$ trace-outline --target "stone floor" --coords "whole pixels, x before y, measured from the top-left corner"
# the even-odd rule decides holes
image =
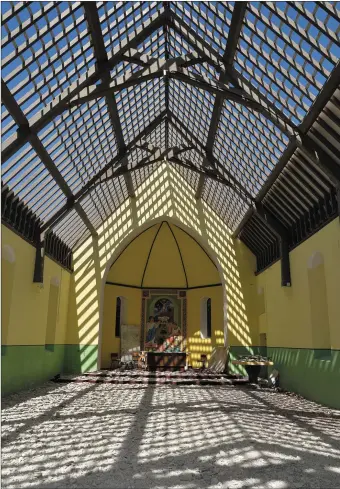
[[[173,386],[90,384],[84,383],[56,384],[49,382],[38,388],[3,399],[2,430],[2,488],[120,488],[152,489],[173,488],[191,489],[210,488],[340,488],[340,411],[331,410],[302,399],[266,390],[223,386]]]

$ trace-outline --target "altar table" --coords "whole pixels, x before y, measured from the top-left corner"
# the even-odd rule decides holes
[[[150,371],[159,369],[163,370],[168,369],[173,370],[180,369],[184,369],[186,366],[187,353],[183,352],[147,352],[147,365]]]

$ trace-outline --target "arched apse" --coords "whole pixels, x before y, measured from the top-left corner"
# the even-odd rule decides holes
[[[181,230],[201,248],[217,270],[218,283],[215,285],[220,285],[223,291],[222,295],[223,299],[222,302],[223,332],[224,336],[223,341],[225,346],[227,343],[228,325],[227,304],[227,287],[222,268],[216,254],[205,240],[200,235],[190,228],[186,226],[178,219],[168,216],[163,216],[147,222],[133,230],[121,243],[114,252],[108,261],[101,281],[100,306],[99,338],[98,345],[99,349],[98,354],[98,369],[101,365],[103,332],[105,285],[107,281],[111,268],[128,248],[130,244],[134,242],[144,233],[156,226],[155,237],[160,229],[164,230],[168,227],[170,230],[173,225]],[[182,263],[184,270],[185,280],[183,277],[183,283],[178,284],[178,288],[185,288],[189,285],[190,289],[190,276],[188,281],[188,277],[185,273],[185,257]],[[146,266],[144,269],[141,286],[145,285],[151,287],[156,286],[156,283],[142,281],[148,278],[145,275]],[[152,246],[156,240],[151,237]],[[149,255],[153,252],[150,250]],[[199,267],[199,263],[196,265]]]
[[[136,190],[135,198],[126,199],[98,229],[97,234],[78,246],[73,253],[73,274],[71,284],[71,292],[66,341],[71,352],[72,361],[80,363],[82,371],[97,369],[103,307],[103,284],[111,264],[127,243],[153,223],[168,219],[198,239],[215,262],[221,276],[224,297],[224,310],[220,321],[222,336],[227,344],[249,350],[258,340],[258,321],[255,303],[255,281],[256,257],[239,240],[233,239],[229,227],[205,200],[197,200],[193,189],[178,173],[172,166],[163,163]],[[79,349],[81,353],[79,360]]]

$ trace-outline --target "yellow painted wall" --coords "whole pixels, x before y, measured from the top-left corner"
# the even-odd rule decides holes
[[[200,366],[196,360],[200,359],[201,354],[207,354],[209,360],[212,352],[217,347],[224,347],[223,310],[223,291],[221,286],[217,287],[212,287],[189,290],[187,292],[187,347],[190,354],[190,360],[193,367]],[[211,321],[212,331],[211,338],[202,338],[200,330],[201,324],[201,300],[205,298],[211,298]]]
[[[51,282],[49,289],[49,295],[47,317],[47,321],[45,337],[45,344],[55,344],[57,324],[58,323],[59,295],[59,287]]]
[[[7,344],[12,304],[13,292],[14,287],[15,267],[15,262],[9,261],[13,257],[7,257],[10,259],[2,259],[1,279],[2,283],[1,292],[2,290],[1,311],[1,321],[2,333],[1,338],[2,344]]]
[[[198,243],[181,229],[165,221],[153,225],[131,241],[113,263],[107,277],[107,281],[122,284],[154,288],[163,287],[185,288],[186,286],[192,287],[220,283],[221,279],[215,265]]]
[[[101,364],[103,368],[109,367],[110,363],[110,353],[120,353],[120,339],[115,336],[116,302],[117,297],[123,297],[125,300],[125,308],[124,323],[131,325],[141,325],[141,302],[142,298],[141,289],[132,288],[110,285],[105,286],[104,308],[103,315],[102,338]]]
[[[169,227],[166,223],[162,223],[160,230],[154,243],[150,255],[149,260],[144,279],[143,284],[146,287],[186,287],[186,281],[179,253]]]
[[[280,262],[276,263],[256,277],[257,287],[263,287],[264,291],[268,346],[279,347],[306,348],[324,348],[323,340],[318,340],[317,336],[312,334],[312,313],[309,280],[308,261],[315,252],[319,252],[323,255],[326,284],[326,290],[321,289],[319,297],[315,288],[312,301],[319,301],[323,298],[323,304],[327,303],[327,311],[323,315],[328,314],[331,348],[340,349],[340,237],[340,228],[339,223],[337,218],[296,248],[290,254],[292,284],[290,288],[280,286]],[[260,322],[262,331],[264,326],[262,318]],[[326,298],[321,296],[326,293]]]
[[[98,229],[98,238],[91,237],[74,252],[74,274],[70,297],[67,343],[75,344],[99,345],[99,328],[101,313],[105,306],[101,296],[103,279],[115,282],[114,273],[106,275],[107,267],[113,256],[117,257],[131,240],[141,232],[141,226],[159,225],[162,220],[168,220],[185,229],[188,234],[195,233],[197,241],[215,254],[220,266],[220,281],[225,281],[228,299],[226,307],[222,306],[222,323],[226,333],[226,324],[225,317],[229,316],[228,344],[249,346],[258,336],[258,316],[256,307],[255,258],[247,248],[237,240],[233,240],[229,228],[204,201],[196,201],[194,191],[173,167],[163,164],[136,190],[136,197],[125,202]],[[121,260],[119,268],[119,282],[124,281],[124,272],[130,268],[130,260]],[[131,262],[136,264],[139,249],[129,244]],[[191,279],[197,282],[197,273],[203,262],[199,259],[197,270],[191,270]],[[144,259],[147,252],[146,244],[140,254]],[[216,272],[209,278],[215,283]],[[194,261],[189,249],[189,260]],[[171,284],[164,282],[165,287]],[[131,277],[134,282],[137,277]]]
[[[229,319],[228,344],[232,346],[251,345],[256,345],[259,333],[258,316],[261,305],[258,301],[256,291],[256,278],[254,274],[256,267],[256,258],[244,244],[239,240],[234,240],[235,260],[235,264],[232,271],[233,279],[229,281],[228,294],[227,298],[228,302],[228,309],[230,310]]]
[[[171,225],[171,227],[175,236],[181,251],[182,256],[186,271],[189,286],[194,287],[203,285],[221,283],[221,278],[217,269],[212,263],[211,259],[206,254],[202,248],[196,244],[192,238],[175,226]]]
[[[118,283],[123,283],[128,285],[141,286],[142,284],[143,275],[146,264],[153,241],[159,228],[160,224],[152,226],[141,234],[127,246],[123,253],[120,255],[112,266],[106,280]]]
[[[98,277],[98,265],[97,250],[94,244],[90,241],[82,248],[82,252],[75,261],[74,266],[74,272],[71,277],[70,283],[67,327],[65,343],[71,345],[98,345],[99,321],[99,298],[101,291],[101,283]]]
[[[201,354],[208,354],[208,358],[215,347],[220,347],[224,345],[223,332],[223,295],[222,286],[187,290],[187,330],[188,346],[194,366],[196,366],[195,360],[199,359]],[[102,345],[101,360],[103,368],[108,367],[110,363],[110,352],[120,353],[120,339],[115,336],[115,327],[116,301],[117,297],[124,297],[126,300],[126,324],[141,325],[141,304],[142,298],[141,289],[135,289],[121,286],[105,285],[105,292],[102,336]],[[211,339],[202,339],[200,332],[201,316],[200,318],[201,304],[201,298],[211,298],[212,302],[212,335]]]
[[[44,287],[42,288],[33,283],[33,274],[36,249],[2,224],[2,247],[8,245],[13,249],[15,256],[15,262],[10,264],[2,258],[2,305],[4,326],[7,331],[3,338],[3,345],[44,345],[45,341],[48,318],[48,310],[51,279],[55,277],[60,280],[58,303],[58,313],[55,337],[55,344],[64,344],[65,340],[69,294],[70,274],[52,260],[46,257],[44,272]]]

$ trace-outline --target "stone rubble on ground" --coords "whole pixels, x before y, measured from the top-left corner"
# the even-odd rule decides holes
[[[34,488],[39,489],[67,488],[156,489],[285,489],[305,488],[312,489],[340,489],[340,412],[319,405],[296,396],[289,396],[265,389],[251,389],[226,386],[196,386],[101,384],[76,383],[60,384],[49,382],[41,386],[3,399],[2,426],[2,489]]]

